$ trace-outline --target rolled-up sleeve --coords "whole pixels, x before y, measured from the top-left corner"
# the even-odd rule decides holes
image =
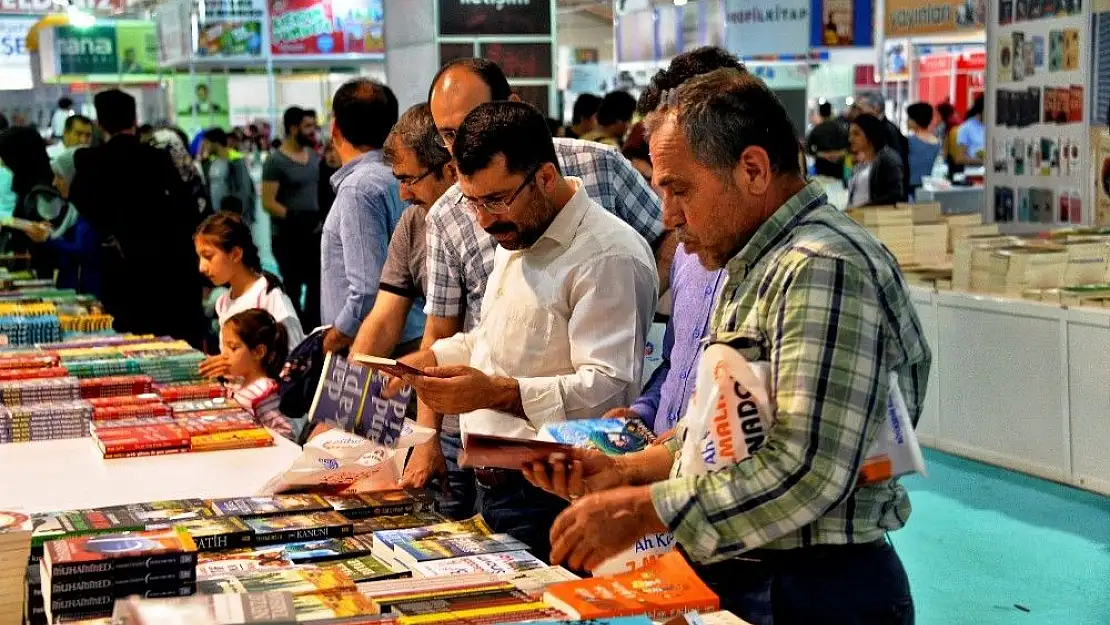
[[[458,333],[450,337],[438,340],[430,347],[436,358],[437,366],[446,366],[459,365],[470,366],[473,346],[473,334],[477,330],[467,333]]]
[[[341,187],[332,210],[340,210],[340,234],[344,267],[348,285],[348,292],[343,306],[334,322],[335,327],[346,336],[355,336],[363,320],[374,306],[390,235],[388,203],[384,195],[390,191],[375,184]]]
[[[888,332],[872,282],[858,268],[839,259],[811,257],[779,271],[764,312],[776,319],[776,337],[771,347],[772,387],[777,407],[774,427],[769,430],[767,441],[746,460],[708,475],[686,476],[657,483],[651,487],[654,508],[689,554],[701,562],[732,556],[767,543],[810,524],[845,499],[853,488],[868,445],[874,440],[884,419],[888,389],[887,367],[883,347]]]
[[[571,362],[575,373],[554,376],[517,378],[525,415],[537,428],[548,422],[561,421],[570,413],[598,418],[607,408],[625,405],[638,385],[643,363],[643,351],[647,330],[652,319],[657,293],[657,279],[654,269],[624,257],[607,257],[588,263],[570,285],[572,308],[568,327]]]

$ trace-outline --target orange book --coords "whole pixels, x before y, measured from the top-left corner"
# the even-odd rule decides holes
[[[644,568],[613,576],[578,580],[551,585],[546,592],[543,600],[550,605],[565,612],[576,620],[592,620],[645,614],[657,620],[691,611],[714,611],[719,609],[719,599],[698,577],[680,553],[670,552]]]

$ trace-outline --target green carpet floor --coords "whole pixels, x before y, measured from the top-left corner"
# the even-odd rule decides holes
[[[1110,625],[1110,498],[1101,496],[937,452],[927,451],[929,477],[914,477],[902,480],[911,493],[913,512],[907,527],[890,535],[905,564],[914,591],[918,625]]]

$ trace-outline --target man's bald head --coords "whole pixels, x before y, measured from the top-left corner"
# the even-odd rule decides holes
[[[433,79],[429,94],[429,105],[438,130],[446,146],[450,149],[457,130],[469,112],[481,104],[488,102],[509,100],[514,98],[508,82],[502,70],[493,62],[483,59],[471,58],[452,61],[444,65]]]

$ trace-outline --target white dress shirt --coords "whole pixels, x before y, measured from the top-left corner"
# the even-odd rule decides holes
[[[576,192],[532,248],[513,251],[498,247],[482,305],[481,320],[476,328],[436,342],[432,347],[439,365],[469,365],[491,375],[516,378],[527,420],[487,409],[460,415],[464,439],[469,432],[531,438],[541,424],[568,419],[599,418],[612,407],[627,406],[638,396],[645,342],[656,304],[658,280],[653,255],[646,241],[632,228],[588,198],[579,179],[567,177]]]

